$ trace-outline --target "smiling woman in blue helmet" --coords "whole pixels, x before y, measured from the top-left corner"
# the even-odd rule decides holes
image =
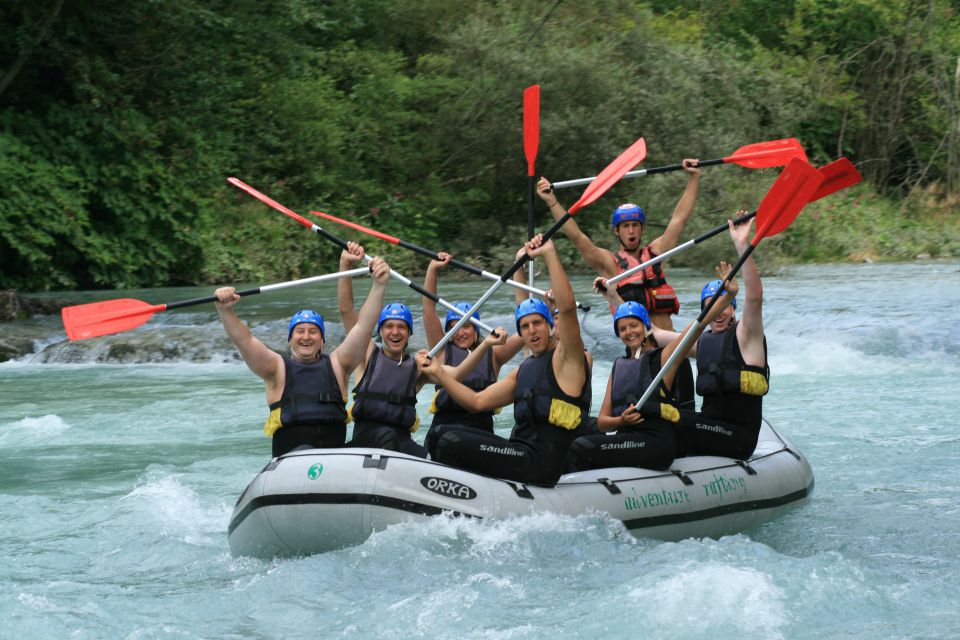
[[[530,299],[521,302],[515,313],[517,329],[531,355],[502,379],[478,392],[455,380],[436,359],[431,360],[424,349],[417,356],[424,371],[447,390],[456,401],[472,412],[491,410],[513,403],[516,425],[509,439],[475,429],[445,427],[430,452],[433,459],[457,467],[500,478],[541,485],[553,485],[564,471],[566,451],[588,413],[591,399],[590,371],[586,361],[573,292],[552,242],[544,242],[540,234],[525,244],[526,253],[532,257],[542,257],[548,269],[561,320],[558,329],[562,337],[557,343],[550,339],[553,322],[551,311],[542,300]]]
[[[255,337],[235,313],[234,306],[241,300],[233,287],[222,287],[215,290],[217,312],[224,328],[250,370],[264,381],[267,401],[270,411],[264,430],[272,439],[272,454],[275,458],[296,448],[311,447],[324,448],[343,447],[346,435],[346,415],[345,402],[350,372],[362,362],[385,290],[390,268],[381,258],[370,262],[373,283],[369,296],[360,311],[352,330],[348,332],[342,343],[328,355],[322,352],[325,342],[325,328],[322,316],[311,310],[303,310],[295,314],[289,322],[287,342],[290,350],[290,356],[281,356]]]
[[[641,407],[636,404],[647,390],[663,366],[679,346],[685,334],[693,330],[695,338],[705,328],[695,322],[662,346],[656,341],[647,310],[634,300],[618,305],[613,318],[613,331],[626,346],[626,355],[614,361],[598,417],[598,429],[604,432],[616,431],[615,435],[596,434],[579,437],[570,445],[568,466],[575,471],[609,467],[630,466],[666,470],[676,456],[676,427],[680,419],[674,392],[674,383],[680,361],[673,364],[663,377],[656,392]],[[736,295],[737,284],[735,279],[730,282],[725,297],[715,305],[708,316],[708,320],[720,314]],[[731,267],[722,261],[716,272],[723,278],[730,273]]]
[[[427,379],[421,373],[414,357],[406,352],[413,329],[412,311],[404,303],[394,302],[384,306],[378,316],[375,332],[379,342],[370,339],[353,394],[354,402],[351,409],[351,416],[354,422],[352,446],[381,448],[426,458],[426,449],[412,439],[411,434],[419,428],[419,418],[416,411],[416,395]],[[349,330],[356,321],[352,283],[343,278],[338,281],[338,303],[345,329]],[[351,242],[340,257],[340,270],[355,269],[355,263],[363,259],[364,251],[361,245]]]
[[[611,219],[611,227],[619,246],[616,252],[599,247],[581,230],[574,219],[567,220],[561,230],[574,244],[584,259],[600,277],[610,278],[669,250],[676,246],[695,205],[699,185],[700,171],[697,158],[682,160],[682,165],[688,176],[687,186],[675,207],[665,231],[649,243],[644,243],[643,238],[646,222],[646,215],[640,206],[630,203],[622,204],[614,210]],[[672,329],[671,315],[679,312],[679,302],[673,289],[666,281],[662,268],[659,264],[643,270],[618,284],[618,292],[625,301],[634,300],[646,307],[654,326]],[[554,219],[559,220],[566,212],[546,178],[541,178],[537,186],[538,195],[546,202]]]
[[[480,391],[497,381],[502,365],[510,360],[522,347],[522,340],[517,333],[507,338],[506,331],[501,329],[498,336],[490,336],[483,341],[474,324],[468,323],[462,326],[436,357],[459,380],[472,389]],[[434,415],[431,426],[424,443],[430,450],[440,427],[450,425],[472,427],[493,434],[494,411],[471,412],[456,402],[440,385],[436,385],[434,398],[429,411]],[[433,348],[442,338],[448,329],[470,309],[472,303],[464,301],[454,303],[461,313],[448,310],[442,325],[438,314],[436,303],[432,298],[423,295],[423,322],[428,348]],[[424,289],[436,294],[438,273],[449,265],[451,254],[441,251],[438,260],[431,260],[426,272],[423,285]],[[477,311],[473,316],[479,320],[480,316]]]

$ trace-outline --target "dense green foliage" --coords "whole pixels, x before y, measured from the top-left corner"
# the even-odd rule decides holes
[[[960,192],[960,18],[947,0],[740,0],[735,2],[598,0],[588,3],[478,0],[469,4],[432,0],[255,0],[143,3],[8,0],[0,8],[0,283],[28,290],[117,287],[280,279],[330,271],[338,250],[225,183],[233,174],[300,213],[322,209],[491,268],[510,261],[526,230],[526,180],[521,131],[523,88],[537,82],[542,88],[539,171],[555,180],[593,175],[641,134],[648,140],[648,166],[726,155],[745,143],[798,136],[817,164],[848,154],[869,181],[841,200],[818,203],[768,252],[786,259],[825,260],[869,255],[893,258],[960,254],[960,232],[954,207]],[[706,170],[691,234],[713,226],[737,208],[755,206],[777,173],[728,167]],[[608,210],[620,199],[641,201],[654,222],[665,222],[683,187],[683,175],[673,174],[623,182],[582,214],[580,224],[600,242],[607,234]],[[412,274],[422,268],[424,259],[371,241],[366,244]],[[689,263],[713,258],[706,250],[683,258]],[[357,235],[323,225],[344,238]],[[560,194],[570,204],[578,192]]]

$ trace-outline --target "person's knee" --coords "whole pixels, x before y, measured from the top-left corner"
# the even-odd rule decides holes
[[[589,463],[593,456],[597,448],[596,444],[591,438],[583,437],[575,439],[568,448],[567,457],[568,468],[575,471],[590,468]]]

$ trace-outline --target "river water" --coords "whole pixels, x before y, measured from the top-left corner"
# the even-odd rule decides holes
[[[810,503],[760,528],[725,538],[667,543],[635,539],[618,524],[594,513],[575,518],[546,515],[483,523],[446,518],[389,528],[356,547],[312,557],[268,561],[230,556],[226,532],[233,502],[270,455],[261,427],[266,412],[261,382],[242,365],[220,329],[212,305],[157,314],[144,328],[79,343],[67,343],[58,318],[46,317],[0,326],[0,331],[34,340],[36,353],[0,365],[0,638],[275,638],[279,637],[488,638],[954,638],[960,636],[960,409],[960,336],[956,320],[960,262],[792,267],[765,279],[765,314],[773,378],[764,413],[811,459],[817,483]],[[305,305],[325,311],[331,342],[340,342],[333,284],[250,297],[237,309],[266,343],[282,350],[288,316]],[[620,348],[599,298],[589,293],[589,278],[574,279],[579,298],[595,306],[583,319],[585,342],[595,355],[597,380],[604,380]],[[165,303],[211,293],[206,288],[69,294],[70,304],[123,296]],[[683,304],[682,321],[692,320],[703,276],[671,270]],[[512,326],[510,294],[504,290],[483,311],[485,322]],[[450,299],[477,298],[487,284],[444,284],[441,293]],[[387,295],[420,306],[409,290],[393,284]],[[510,411],[503,412],[497,429],[508,433]],[[419,408],[424,415],[430,395],[424,390]],[[412,346],[424,343],[419,325]],[[604,386],[597,382],[594,413]]]

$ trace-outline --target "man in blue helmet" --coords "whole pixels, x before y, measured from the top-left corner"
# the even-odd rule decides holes
[[[222,287],[215,290],[217,312],[224,328],[250,370],[264,381],[267,401],[270,411],[264,430],[266,435],[272,437],[272,455],[276,457],[298,448],[320,448],[343,447],[346,435],[346,402],[349,373],[362,362],[383,298],[390,267],[381,258],[370,262],[373,279],[370,295],[359,313],[354,328],[349,331],[341,344],[328,355],[322,352],[325,342],[325,325],[321,315],[311,310],[302,310],[291,318],[288,329],[289,356],[281,356],[252,335],[247,325],[240,320],[233,307],[240,299],[233,287]]]
[[[468,323],[462,326],[449,342],[436,356],[450,372],[470,388],[479,391],[496,382],[502,366],[522,348],[523,341],[517,333],[508,337],[503,330],[501,336],[482,341],[475,325]],[[460,425],[479,429],[493,434],[494,410],[472,413],[455,402],[441,386],[437,385],[430,411],[433,415],[431,427],[424,441],[429,450],[440,425]],[[458,321],[473,305],[469,302],[454,302],[460,313],[448,310],[442,325],[433,297],[423,296],[423,323],[429,349],[438,343],[452,324]],[[438,273],[449,265],[451,254],[440,251],[438,260],[431,260],[426,272],[423,285],[425,290],[436,294]],[[475,312],[474,317],[479,319],[479,312]]]
[[[399,302],[392,302],[383,307],[377,320],[375,334],[379,341],[369,340],[359,374],[359,381],[353,389],[354,403],[350,412],[354,423],[351,446],[381,448],[426,458],[426,449],[412,439],[411,434],[419,429],[419,418],[416,411],[416,395],[427,379],[421,373],[414,357],[406,352],[413,329],[413,317],[409,306]],[[354,302],[352,283],[343,278],[338,283],[338,303],[345,329],[349,330],[357,320]],[[340,270],[351,270],[365,254],[362,245],[350,242],[340,258]]]
[[[435,382],[444,387],[454,400],[469,411],[477,412],[491,410],[513,403],[516,425],[509,439],[474,429],[459,427],[442,427],[430,456],[437,461],[491,476],[539,485],[554,485],[564,471],[567,448],[590,411],[591,391],[590,371],[587,363],[572,289],[552,242],[544,242],[541,234],[526,243],[526,253],[532,257],[542,257],[548,269],[561,322],[557,324],[561,339],[557,343],[550,338],[554,323],[552,311],[542,300],[528,299],[521,302],[515,313],[517,329],[531,355],[505,377],[478,392],[454,379],[436,359],[428,359],[426,349],[417,354],[422,368]]]
[[[676,205],[668,225],[662,234],[647,244],[642,241],[647,218],[642,208],[632,203],[622,204],[614,210],[611,220],[612,230],[620,245],[615,252],[596,246],[571,218],[560,228],[566,236],[571,239],[587,263],[603,278],[610,278],[669,250],[676,246],[695,205],[699,185],[700,171],[697,159],[683,159],[682,165],[688,176],[686,188]],[[679,312],[679,304],[675,291],[666,281],[661,263],[633,275],[618,284],[618,293],[623,300],[640,302],[646,308],[654,325],[672,330],[671,315]],[[540,178],[537,187],[538,195],[546,202],[554,219],[559,220],[566,212],[546,178]]]

